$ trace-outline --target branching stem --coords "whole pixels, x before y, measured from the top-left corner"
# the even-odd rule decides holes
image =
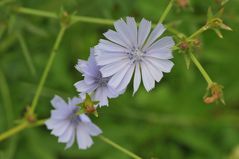
[[[33,127],[40,126],[44,125],[44,124],[47,119],[41,119],[43,120],[39,120],[34,123],[30,124],[31,123],[24,122],[13,128],[1,134],[0,135],[0,142],[20,132],[28,128]],[[134,159],[142,159],[142,158],[130,151],[124,148],[118,144],[114,142],[108,138],[102,135],[100,135],[99,138],[104,142],[108,144],[118,150],[133,158]]]
[[[209,86],[213,84],[213,82],[210,77],[206,71],[202,66],[195,56],[194,57],[193,53],[190,52],[189,54],[191,59],[198,69],[204,78],[207,82]]]
[[[41,93],[46,80],[49,72],[54,60],[60,44],[61,42],[66,29],[66,27],[62,26],[59,32],[53,47],[52,51],[51,51],[49,59],[42,75],[39,83],[34,97],[32,102],[31,109],[32,113],[34,113],[36,107]]]
[[[171,9],[173,5],[174,1],[175,0],[170,0],[169,4],[168,5],[162,14],[159,21],[160,23],[164,23],[163,22],[167,16]]]

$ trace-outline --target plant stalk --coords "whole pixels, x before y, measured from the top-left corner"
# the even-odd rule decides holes
[[[106,136],[100,135],[99,138],[106,143],[110,145],[120,151],[135,159],[142,159],[142,158],[128,150],[122,147],[114,142],[108,138],[104,137]]]
[[[214,83],[211,79],[207,72],[206,71],[202,66],[195,56],[194,57],[193,53],[190,52],[189,54],[191,59],[201,73],[204,78],[207,82],[209,86]]]
[[[52,51],[51,51],[49,59],[42,75],[39,83],[34,97],[32,103],[31,108],[31,112],[34,113],[36,107],[41,93],[46,80],[49,73],[50,69],[52,65],[58,50],[59,46],[61,42],[66,29],[66,27],[62,26],[59,32],[53,47]]]
[[[170,1],[166,8],[162,14],[159,21],[160,23],[164,23],[163,22],[169,13],[172,8],[174,0],[170,0]]]

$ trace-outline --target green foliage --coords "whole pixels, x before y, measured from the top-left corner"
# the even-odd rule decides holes
[[[203,96],[206,91],[207,84],[193,65],[187,70],[183,56],[176,52],[173,60],[175,64],[172,73],[165,75],[163,80],[158,84],[154,90],[148,93],[142,88],[132,98],[132,85],[127,92],[116,99],[111,99],[109,107],[98,110],[99,118],[92,116],[93,120],[101,127],[105,135],[117,143],[145,158],[164,159],[229,159],[239,159],[235,154],[239,144],[238,114],[239,98],[239,79],[238,70],[239,64],[238,47],[239,1],[230,0],[225,6],[223,17],[225,23],[232,28],[234,32],[221,31],[225,39],[219,39],[213,31],[207,31],[200,37],[202,47],[196,51],[202,64],[213,79],[224,86],[226,106],[214,104],[210,105],[203,104]],[[60,27],[58,20],[18,14],[11,10],[10,6],[16,5],[12,1],[8,1],[3,5],[1,0],[0,5],[0,116],[0,134],[13,124],[12,119],[20,119],[24,113],[26,107],[30,105]],[[84,23],[77,23],[67,30],[45,84],[36,111],[39,119],[49,117],[51,107],[49,101],[56,94],[66,97],[78,95],[72,84],[83,78],[74,68],[78,58],[88,59],[89,53],[89,48],[97,44],[99,38],[103,37],[102,33],[113,27]],[[0,143],[0,159],[24,159],[28,158],[41,159],[50,159],[65,158],[74,159],[78,158],[93,159],[124,159],[129,158],[96,138],[93,147],[86,151],[78,150],[77,145],[65,152],[63,144],[57,143],[57,139],[43,126],[24,131],[12,138]],[[129,15],[134,16],[139,20],[144,17],[156,23],[169,1],[149,0],[95,0],[91,1],[81,0],[50,0],[33,1],[17,0],[17,4],[27,7],[60,13],[60,8],[64,7],[68,12],[86,16],[116,19]],[[176,28],[188,36],[206,23],[208,7],[217,10],[221,7],[213,0],[207,1],[191,0],[190,8],[182,9],[175,5],[165,20],[174,24]],[[19,32],[21,36],[19,42]]]

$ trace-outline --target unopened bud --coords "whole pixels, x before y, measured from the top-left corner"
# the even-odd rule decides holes
[[[189,47],[189,43],[186,41],[182,41],[179,45],[179,47],[183,50],[187,50]]]
[[[89,94],[86,94],[86,97],[84,101],[81,105],[78,106],[80,106],[83,113],[93,114],[98,117],[98,113],[97,112],[96,107],[99,102],[97,101],[92,101],[92,100]]]
[[[188,7],[189,3],[189,0],[178,0],[176,1],[179,7],[184,8]]]
[[[71,16],[70,17],[69,13],[62,9],[60,15],[61,21],[61,25],[66,27],[70,24]]]
[[[28,106],[26,109],[26,111],[24,115],[24,117],[29,123],[33,123],[37,120],[36,117],[36,116],[32,111],[31,107]]]
[[[201,41],[198,39],[194,39],[193,44],[194,46],[199,48],[201,45]]]

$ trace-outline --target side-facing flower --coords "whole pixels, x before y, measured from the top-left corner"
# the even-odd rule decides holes
[[[142,19],[138,28],[134,18],[130,17],[126,17],[126,23],[123,19],[117,20],[114,24],[116,31],[110,30],[103,34],[108,40],[101,39],[99,43],[95,48],[96,63],[101,66],[100,70],[104,78],[112,76],[108,84],[114,88],[118,90],[122,90],[126,88],[132,78],[134,73],[134,94],[138,89],[141,82],[141,75],[142,77],[143,83],[146,90],[149,91],[155,87],[155,81],[159,82],[163,76],[163,72],[167,73],[170,72],[174,64],[169,59],[173,58],[171,49],[175,44],[172,38],[167,36],[162,38],[158,40],[159,36],[166,30],[163,25],[159,23],[150,34],[151,26],[151,22],[144,19]]]
[[[79,60],[77,65],[75,66],[77,70],[83,74],[84,78],[84,80],[82,80],[74,84],[74,85],[79,93],[80,91],[80,96],[84,96],[86,93],[91,94],[92,99],[95,101],[99,101],[99,105],[101,106],[108,105],[108,98],[114,98],[116,97],[121,93],[109,85],[108,84],[110,77],[102,77],[102,75],[100,71],[100,66],[97,65],[95,60],[94,49],[91,49],[90,57],[89,57],[88,61],[80,60]]]
[[[92,145],[93,143],[91,136],[96,136],[103,132],[100,130],[102,129],[98,128],[95,124],[93,124],[88,116],[84,114],[79,115],[77,114],[79,109],[79,107],[75,106],[83,101],[79,98],[77,98],[69,99],[68,103],[65,102],[61,97],[57,96],[55,96],[51,101],[51,103],[54,108],[55,109],[51,111],[51,117],[45,123],[48,129],[52,130],[51,134],[52,134],[58,137],[58,142],[62,143],[66,143],[66,149],[72,146],[74,142],[76,136],[79,149],[86,149]]]

